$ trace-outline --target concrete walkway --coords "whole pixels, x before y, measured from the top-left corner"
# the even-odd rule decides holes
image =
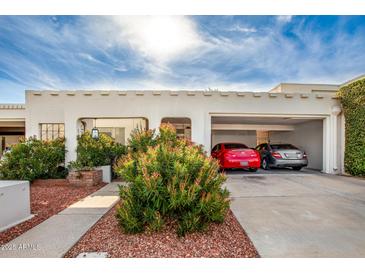
[[[44,257],[61,258],[103,215],[117,203],[119,199],[117,183],[111,183],[55,215],[1,247],[0,252],[0,258],[11,257],[21,258]]]
[[[365,180],[356,178],[340,176],[326,175],[316,172],[274,172],[265,174],[231,173],[228,177],[227,185],[233,199],[231,209],[259,252],[262,257],[365,257]]]

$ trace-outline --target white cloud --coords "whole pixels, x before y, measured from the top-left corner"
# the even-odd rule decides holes
[[[229,31],[237,32],[248,33],[253,33],[257,32],[256,28],[251,27],[247,27],[243,26],[236,24],[238,25],[231,26],[233,27],[226,29]]]
[[[128,71],[128,68],[124,65],[120,65],[116,67],[114,67],[114,71],[120,72],[124,72]]]
[[[291,21],[293,16],[289,15],[280,15],[276,17],[277,21],[281,23],[287,23]]]
[[[177,16],[121,16],[119,17],[113,17],[112,22],[118,27],[118,31],[113,34],[121,44],[128,44],[134,49],[144,56],[158,63],[167,63],[198,49],[204,43],[198,33],[194,22],[187,17]]]
[[[102,64],[104,63],[94,57],[90,54],[81,52],[81,53],[78,54],[80,57],[88,61],[96,63]]]
[[[71,89],[198,89],[217,88],[221,90],[250,90],[265,91],[281,81],[316,82],[342,82],[361,72],[365,58],[363,51],[364,40],[363,32],[348,36],[339,29],[336,33],[336,39],[327,44],[322,34],[300,22],[300,17],[292,29],[295,39],[289,39],[282,31],[290,16],[279,16],[275,18],[276,23],[268,26],[258,26],[258,30],[241,22],[223,26],[219,29],[201,27],[199,31],[194,18],[177,16],[168,17],[134,16],[108,17],[80,17],[76,22],[57,25],[47,24],[38,18],[28,17],[19,17],[7,24],[0,25],[0,30],[10,28],[14,34],[13,40],[22,42],[15,44],[22,49],[26,49],[27,54],[22,55],[17,51],[0,49],[0,68],[15,82],[28,88]],[[8,82],[0,81],[0,89],[8,85]],[[12,90],[20,86],[10,86]],[[227,31],[234,32],[227,35]]]

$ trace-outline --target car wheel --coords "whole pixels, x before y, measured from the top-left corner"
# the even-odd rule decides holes
[[[262,168],[266,170],[270,169],[269,168],[269,166],[267,158],[263,158],[262,163]]]
[[[249,168],[249,171],[252,172],[256,172],[257,170],[257,168]]]
[[[293,167],[293,170],[300,171],[302,168],[303,167]]]

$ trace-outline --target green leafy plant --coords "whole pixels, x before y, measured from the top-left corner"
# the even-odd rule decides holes
[[[108,165],[112,165],[116,159],[126,154],[127,151],[126,146],[115,142],[113,138],[106,134],[100,133],[98,139],[94,139],[89,131],[87,131],[81,135],[77,139],[77,160],[70,163],[70,168],[77,170],[90,170],[98,166]]]
[[[128,145],[131,151],[135,153],[140,152],[146,152],[148,148],[155,145],[156,141],[154,137],[155,135],[155,130],[145,130],[141,128],[136,128],[132,133],[131,137],[128,141]]]
[[[341,88],[338,93],[343,107],[346,122],[345,125],[345,170],[352,175],[357,176],[365,176],[365,79],[362,79]]]
[[[32,138],[29,139],[20,141],[21,142],[12,146],[10,152],[6,153],[0,163],[0,178],[6,180],[27,180],[32,181],[36,179],[63,178],[67,175],[67,171],[64,167],[66,149],[65,146],[64,139],[59,139],[51,141],[43,141]]]
[[[219,166],[217,161],[207,156],[200,147],[184,139],[177,138],[175,130],[171,125],[162,124],[157,135],[154,131],[147,131],[137,130],[132,133],[130,141],[131,146],[127,155],[119,160],[114,167],[116,173],[129,183],[129,185],[120,187],[121,203],[117,210],[117,220],[126,233],[136,233],[146,230],[157,231],[161,229],[168,220],[176,220],[178,226],[177,231],[178,235],[182,236],[189,232],[200,231],[206,228],[210,222],[223,222],[229,206],[229,192],[222,185],[226,178],[218,170]]]

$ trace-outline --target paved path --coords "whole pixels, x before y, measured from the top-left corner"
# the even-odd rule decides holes
[[[228,174],[227,186],[231,193],[233,200],[230,207],[262,257],[365,257],[365,180],[341,176],[326,175],[318,173],[309,172],[276,172],[265,174],[242,173],[237,172]]]
[[[116,204],[119,199],[117,183],[111,183],[55,215],[6,244],[0,250],[0,257],[15,257],[19,258],[34,257],[54,257],[58,258],[62,257],[106,212]]]

